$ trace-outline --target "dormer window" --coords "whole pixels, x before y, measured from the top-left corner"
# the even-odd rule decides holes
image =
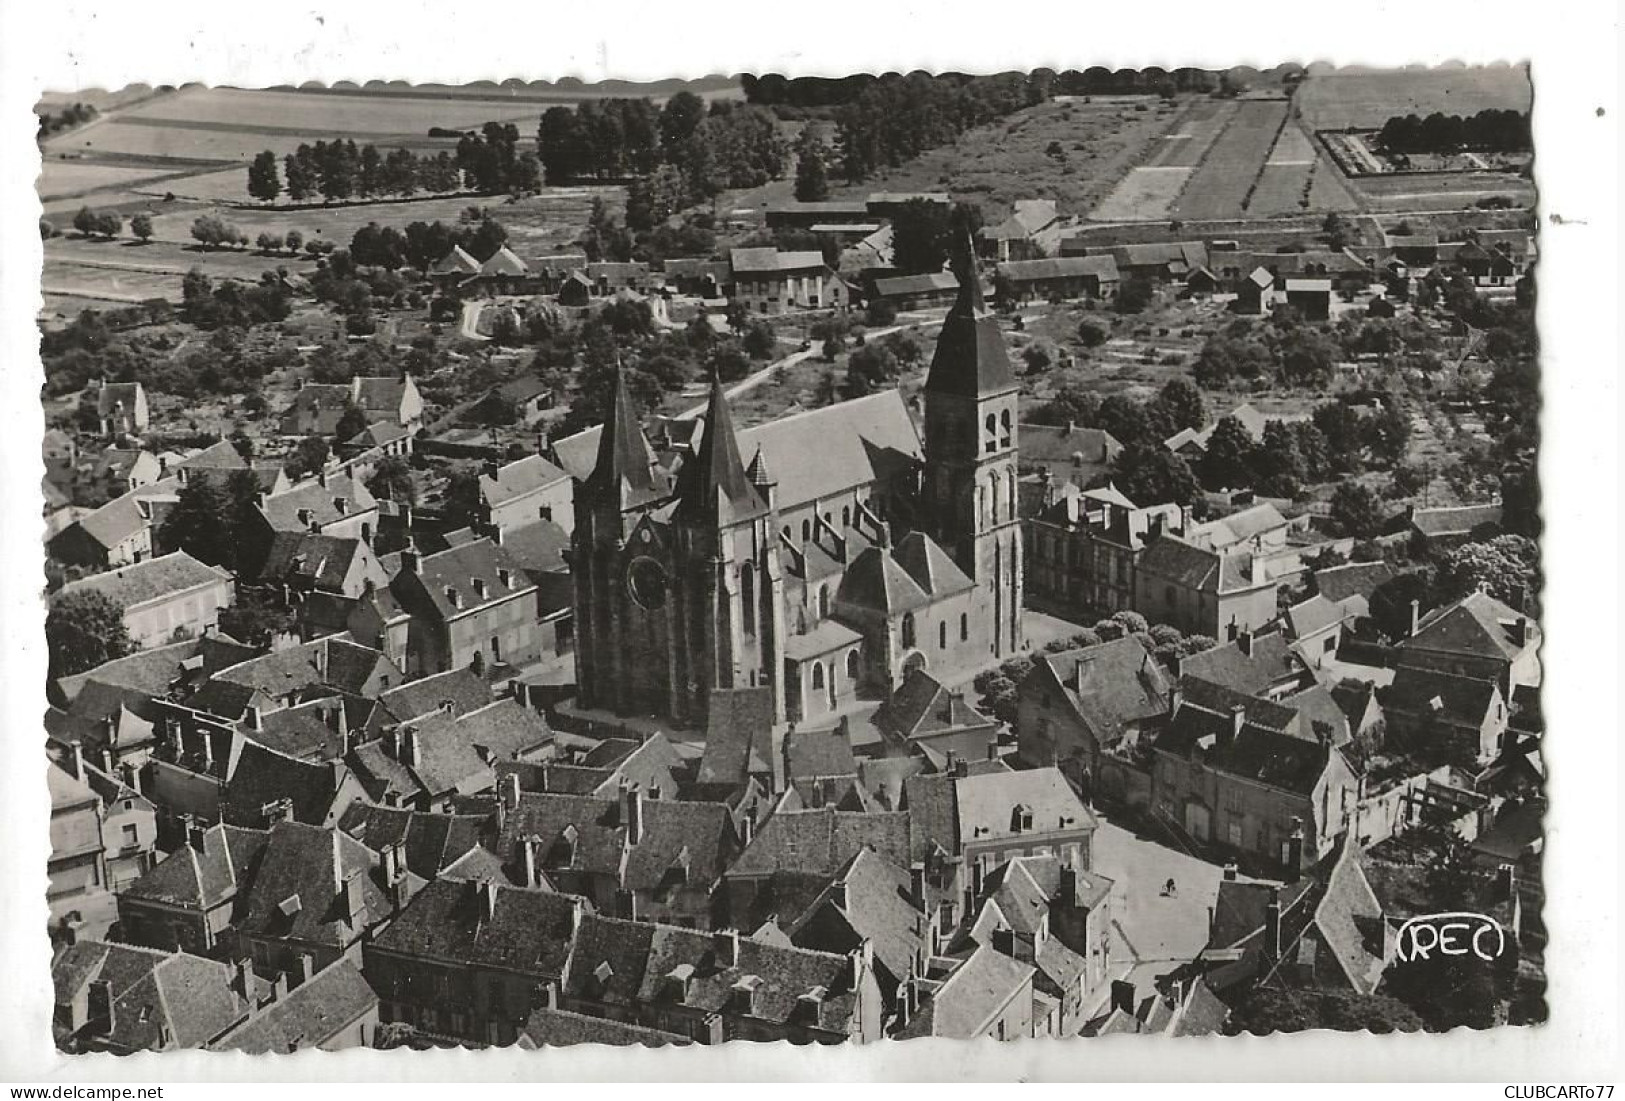
[[[301,508],[297,510],[296,517],[301,526],[307,526],[313,521],[313,512],[308,508]]]
[[[1030,832],[1033,827],[1033,815],[1031,809],[1024,805],[1018,804],[1012,809],[1011,820],[1011,833],[1017,833]]]
[[[333,504],[335,509],[341,516],[347,513],[347,499],[343,497],[334,497]]]
[[[477,599],[484,600],[487,595],[487,589],[486,582],[481,578],[471,578],[470,582]]]
[[[462,604],[461,598],[459,593],[453,586],[446,586],[444,591],[446,599],[453,608],[461,608]]]
[[[499,568],[497,571],[497,578],[500,585],[504,588],[511,588],[511,574],[509,570],[505,568]]]

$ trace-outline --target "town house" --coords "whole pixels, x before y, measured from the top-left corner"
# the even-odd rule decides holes
[[[126,629],[138,646],[149,648],[210,633],[217,628],[219,611],[234,604],[235,592],[232,574],[217,566],[206,566],[181,550],[169,554],[120,567],[67,584],[58,592],[56,600],[79,592],[98,592],[120,609]]]
[[[410,550],[401,552],[401,565],[390,590],[411,619],[407,645],[407,672],[415,677],[467,666],[482,676],[495,677],[504,669],[518,669],[539,659],[545,650],[540,623],[545,614],[536,582],[512,560],[501,545],[489,539],[478,539],[423,557]]]

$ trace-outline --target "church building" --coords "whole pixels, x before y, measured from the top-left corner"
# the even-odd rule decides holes
[[[923,438],[896,389],[736,431],[725,392],[714,382],[699,437],[669,469],[658,461],[620,383],[610,418],[598,434],[596,466],[574,485],[576,526],[569,555],[575,590],[578,702],[582,708],[665,717],[681,728],[704,729],[714,693],[770,688],[775,722],[806,722],[841,709],[859,694],[882,698],[918,667],[940,678],[993,665],[1022,649],[1022,557],[1017,505],[1017,387],[1002,335],[971,269],[941,331],[924,390]]]

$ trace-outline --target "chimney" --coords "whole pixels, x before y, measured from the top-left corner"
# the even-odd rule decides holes
[[[1253,635],[1251,631],[1243,630],[1238,632],[1236,642],[1241,653],[1249,658],[1253,656]]]
[[[979,856],[971,862],[971,888],[975,897],[979,900],[983,893],[985,884],[985,867],[983,859]]]
[[[1509,863],[1503,863],[1498,866],[1497,877],[1498,898],[1509,900],[1515,898],[1517,893],[1516,865]]]
[[[747,848],[751,845],[753,839],[755,826],[754,817],[755,810],[753,805],[741,818],[740,823],[741,845],[742,849]]]
[[[1421,616],[1419,599],[1412,599],[1410,602],[1411,615],[1410,620],[1410,636],[1416,635],[1419,630]]]
[[[247,706],[245,709],[245,717],[244,721],[250,730],[258,732],[262,729],[262,725],[260,709],[256,706]]]
[[[1233,882],[1237,880],[1239,868],[1234,862],[1223,865],[1223,880]]]
[[[839,910],[846,911],[848,907],[848,890],[846,882],[838,880],[831,885],[830,892],[830,901]]]
[[[476,884],[476,893],[478,897],[481,917],[481,921],[490,921],[494,919],[497,902],[497,889],[495,884],[489,881],[482,881]]]
[[[1288,851],[1288,861],[1291,871],[1294,876],[1298,875],[1302,866],[1304,838],[1304,833],[1301,819],[1294,818],[1292,831],[1289,838]]]
[[[1514,622],[1512,641],[1517,645],[1521,647],[1528,645],[1531,637],[1530,622],[1526,616],[1519,616]]]
[[[486,459],[483,465],[483,475],[493,480],[497,480],[500,473],[500,463],[495,459]]]
[[[238,960],[233,964],[231,984],[234,991],[246,1002],[252,1003],[253,991],[252,973],[249,960],[244,958]]]
[[[1077,871],[1072,865],[1063,863],[1059,870],[1059,880],[1056,901],[1062,905],[1070,907],[1077,905]]]
[[[341,895],[346,894],[346,882],[343,861],[342,831],[335,828],[330,831],[331,843],[331,859],[334,893]]]
[[[1231,642],[1237,642],[1239,628],[1233,617],[1226,627],[1227,640]]]
[[[386,885],[392,886],[404,878],[404,866],[402,858],[402,844],[392,844],[383,849],[381,856],[383,873]]]
[[[910,900],[914,908],[923,912],[926,908],[926,864],[917,861],[910,864]]]
[[[713,944],[719,968],[726,969],[738,966],[740,936],[736,929],[725,929],[713,934]]]
[[[539,885],[538,864],[538,858],[539,840],[534,837],[525,837],[521,843],[524,875],[523,880],[524,885],[528,887],[535,887]]]
[[[865,938],[857,949],[851,953],[852,967],[852,986],[855,991],[861,988],[862,981],[866,975],[873,972],[874,962],[874,945],[871,939]]]
[[[1238,737],[1246,724],[1246,707],[1242,704],[1236,704],[1231,707],[1232,737]]]
[[[309,982],[315,972],[314,956],[310,953],[301,953],[298,958],[300,985]]]
[[[111,1035],[114,1029],[114,1010],[110,979],[95,979],[90,982],[88,988],[88,1022],[93,1025],[96,1034]]]
[[[415,549],[403,549],[400,553],[400,571],[404,573],[416,573],[418,568],[418,555]]]
[[[1183,701],[1183,696],[1182,689],[1176,680],[1170,687],[1168,695],[1168,710],[1170,717],[1179,710]]]
[[[1111,985],[1110,992],[1110,1003],[1112,1008],[1133,1016],[1135,1011],[1135,987],[1133,983],[1122,980],[1114,980]]]
[[[365,873],[359,873],[347,879],[344,884],[344,908],[347,921],[352,927],[359,926],[364,918],[366,909],[363,889]]]
[[[958,775],[958,753],[952,749],[946,751],[945,768],[945,772],[950,775]]]
[[[953,776],[958,779],[968,778],[968,762],[963,759],[956,759],[953,763]]]
[[[516,808],[520,800],[520,778],[517,772],[509,772],[503,775],[501,785],[501,805],[508,810],[512,810]]]
[[[996,737],[990,736],[987,744],[986,759],[991,762],[999,760],[999,751]]]
[[[407,728],[400,733],[400,743],[401,747],[400,762],[410,769],[417,769],[420,764],[420,752],[418,732],[414,729]]]
[[[487,597],[487,587],[483,578],[471,578],[471,586],[477,600],[484,601]]]
[[[1081,695],[1085,692],[1087,676],[1087,662],[1080,660],[1075,663],[1073,673],[1074,691]]]
[[[325,488],[328,483],[328,477],[325,465],[318,470],[316,475],[319,486]]]
[[[625,827],[627,844],[635,846],[641,843],[643,838],[644,795],[639,787],[623,783],[620,793],[622,802],[622,819]]]
[[[273,979],[269,1000],[272,1004],[282,1001],[287,993],[287,977],[286,972],[278,972]]]
[[[1280,959],[1282,943],[1282,914],[1281,891],[1278,886],[1272,889],[1271,899],[1267,906],[1265,919],[1263,952],[1265,956],[1265,967],[1272,966]]]
[[[195,816],[187,815],[184,819],[187,845],[196,852],[201,855],[205,853],[207,829]]]

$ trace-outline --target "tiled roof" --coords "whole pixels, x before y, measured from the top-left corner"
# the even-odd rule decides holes
[[[921,531],[915,529],[900,539],[892,555],[924,593],[935,599],[967,591],[974,587],[974,583],[947,554],[935,540]]]
[[[685,965],[689,970],[682,1004],[703,1011],[721,1011],[733,1001],[736,985],[750,977],[757,979],[748,1015],[759,1020],[786,1022],[796,1012],[803,996],[822,990],[823,998],[816,1013],[818,1026],[833,1031],[845,1031],[857,1004],[851,980],[852,963],[847,956],[768,944],[727,933],[710,934],[656,924],[639,999],[650,1003],[670,994],[672,972]]]
[[[1231,716],[1192,705],[1182,705],[1156,743],[1156,749],[1187,760],[1199,754],[1206,768],[1301,795],[1311,792],[1330,763],[1335,748],[1298,734],[1298,712],[1261,700],[1245,701],[1242,729],[1236,733]],[[1188,694],[1194,682],[1182,681],[1182,687]]]
[[[253,741],[291,757],[311,761],[330,761],[342,756],[345,751],[345,738],[338,728],[338,713],[347,708],[345,729],[349,729],[350,712],[354,714],[357,725],[365,719],[370,703],[359,697],[354,697],[355,703],[348,706],[344,697],[324,697],[263,715],[260,726],[247,735]]]
[[[359,842],[336,828],[324,828],[295,821],[284,821],[272,826],[236,925],[245,933],[343,947],[359,939],[365,930],[384,919],[391,910],[390,899],[379,882],[374,881],[372,854]],[[360,911],[350,914],[345,909],[346,882],[358,880]]]
[[[354,961],[342,958],[322,970],[288,994],[248,1018],[207,1047],[213,1051],[238,1051],[253,1055],[291,1052],[316,1047],[333,1038],[376,1008],[378,999]]]
[[[344,812],[339,821],[339,828],[359,841],[371,851],[380,853],[395,845],[403,845],[407,869],[426,880],[431,880],[479,846],[487,820],[481,816],[441,814],[377,806],[357,801]]]
[[[584,913],[577,928],[569,966],[562,985],[567,995],[613,1006],[627,1006],[635,1003],[644,983],[646,965],[657,927],[652,923],[620,919],[593,913]]]
[[[484,276],[521,276],[527,274],[529,270],[525,262],[506,246],[503,246],[480,266],[480,274]]]
[[[437,880],[426,885],[374,941],[379,950],[469,966],[494,968],[545,978],[561,979],[568,959],[579,898],[544,891],[465,881]],[[494,899],[494,906],[488,911],[486,898]]]
[[[1020,458],[1023,466],[1047,466],[1058,472],[1061,468],[1085,464],[1105,465],[1110,463],[1122,450],[1122,445],[1106,431],[1096,428],[1039,425],[1023,423],[1020,427]]]
[[[906,978],[922,945],[923,915],[910,899],[911,883],[909,871],[880,856],[866,846],[860,849],[820,897],[799,916],[785,915],[791,942],[805,948],[828,944],[831,931],[826,924],[832,915],[849,930],[851,943],[871,942],[878,962],[889,971],[894,981]]]
[[[1410,526],[1425,536],[1435,537],[1453,535],[1467,535],[1486,530],[1494,534],[1499,534],[1502,520],[1502,509],[1500,505],[1470,505],[1466,506],[1416,509],[1410,513]]]
[[[98,979],[108,982],[112,1002],[113,1030],[105,1039],[116,1051],[163,1050],[202,1046],[241,1017],[247,1008],[230,987],[232,971],[226,964],[183,953],[170,954],[128,945],[83,940],[67,948],[52,964],[57,1005],[70,1004],[87,984]]]
[[[855,630],[833,619],[826,619],[805,633],[791,635],[784,643],[784,656],[790,661],[808,661],[860,643],[863,637]]]
[[[284,698],[308,687],[325,685],[352,693],[361,694],[380,665],[398,675],[382,652],[333,636],[277,650],[218,670],[211,680],[211,684],[223,682],[262,691],[275,698]]]
[[[517,862],[517,846],[522,839],[534,839],[541,845],[541,866],[544,870],[561,869],[613,877],[627,890],[655,889],[676,868],[690,885],[710,885],[720,876],[731,845],[732,821],[726,804],[643,798],[641,802],[643,817],[641,839],[630,845],[622,800],[562,794],[524,792],[517,807],[506,814],[497,851],[511,865]],[[573,846],[566,833],[574,835]]]
[[[480,264],[458,244],[445,256],[438,261],[431,270],[431,274],[455,274],[472,275],[480,272]]]
[[[922,668],[915,668],[906,674],[902,683],[881,706],[875,717],[876,724],[905,738],[916,737],[955,729],[991,725],[991,721],[966,702],[961,692],[950,691]]]
[[[996,270],[998,274],[1015,283],[1093,276],[1103,282],[1116,282],[1120,278],[1115,258],[1109,255],[1087,255],[1006,262],[997,265]]]
[[[1491,708],[1497,701],[1499,689],[1494,681],[1454,675],[1427,669],[1403,666],[1396,671],[1393,682],[1379,694],[1385,711],[1396,711],[1425,716],[1435,714],[1457,722],[1478,725],[1484,722]]]
[[[773,699],[770,687],[712,691],[709,701],[706,736],[697,779],[702,783],[741,784],[749,773],[772,771],[772,755]]]
[[[1061,686],[1065,697],[1102,745],[1110,746],[1119,741],[1126,726],[1166,714],[1170,687],[1162,668],[1138,639],[1130,636],[1074,650],[1039,656]]]
[[[320,823],[326,818],[344,778],[343,767],[335,763],[306,763],[249,741],[244,741],[222,801],[223,819],[230,824],[259,827],[263,821],[263,807],[282,798],[291,800],[294,819],[302,823]]]
[[[277,583],[308,582],[320,591],[339,592],[356,557],[363,553],[363,543],[359,538],[324,535],[307,531],[274,531],[267,552],[258,574],[259,580]]]
[[[76,521],[76,525],[102,547],[110,549],[138,533],[147,526],[147,521],[137,502],[137,495],[132,493],[121,496],[82,516]]]
[[[806,779],[857,776],[857,769],[850,738],[844,729],[817,731],[798,730],[785,734],[785,749],[788,765],[788,776],[791,781]]]
[[[267,839],[266,831],[218,824],[202,832],[202,852],[183,844],[120,892],[120,896],[192,909],[206,909],[231,900],[251,876]]]
[[[1349,720],[1336,699],[1326,687],[1317,683],[1282,699],[1282,703],[1298,712],[1297,733],[1301,736],[1318,740],[1323,736],[1329,737],[1333,746],[1344,746],[1352,737]]]
[[[1211,683],[1220,684],[1246,695],[1262,695],[1271,688],[1300,674],[1303,666],[1281,633],[1253,635],[1250,642],[1251,653],[1244,652],[1239,642],[1222,643],[1208,650],[1184,657],[1179,664],[1180,675],[1192,676]]]
[[[751,843],[727,871],[730,876],[764,876],[776,870],[790,869],[815,874],[834,875],[864,844],[895,864],[907,865],[909,842],[909,815],[904,812],[860,813],[826,807],[811,810],[779,811],[757,830]]]
[[[938,773],[907,776],[904,780],[902,809],[907,813],[910,862],[926,862],[936,850],[951,857],[960,853],[960,828],[953,776]]]
[[[959,289],[959,279],[951,272],[936,272],[924,274],[894,276],[874,279],[875,296],[883,298],[903,297],[932,292],[949,293]]]

